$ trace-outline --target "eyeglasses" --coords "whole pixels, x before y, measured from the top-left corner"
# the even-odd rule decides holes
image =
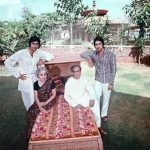
[[[80,70],[75,70],[77,71],[71,71],[74,73],[78,73],[82,71]]]

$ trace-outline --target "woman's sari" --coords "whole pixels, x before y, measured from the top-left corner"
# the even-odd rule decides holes
[[[28,141],[31,135],[32,129],[33,127],[37,116],[40,112],[39,108],[36,102],[36,100],[31,106],[27,112],[27,139]],[[52,85],[51,87],[52,83],[52,80],[48,80],[42,85],[44,86],[42,86],[37,90],[38,96],[40,102],[45,102],[49,99],[52,94],[52,87],[51,89]],[[42,107],[47,110],[51,108],[55,103],[55,99],[52,100],[52,101],[47,104],[48,105],[46,105]]]

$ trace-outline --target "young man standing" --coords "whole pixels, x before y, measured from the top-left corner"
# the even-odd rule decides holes
[[[35,73],[36,70],[38,66],[40,66],[44,64],[46,60],[49,61],[50,61],[55,58],[54,57],[53,55],[45,52],[37,48],[41,47],[40,46],[40,41],[39,37],[35,36],[31,36],[29,40],[29,47],[25,49],[21,50],[18,51],[11,56],[4,62],[6,67],[10,70],[12,75],[17,78],[19,79],[18,88],[19,91],[21,91],[21,93],[24,105],[25,105],[26,110],[33,104],[34,100],[33,88],[33,84],[36,80],[37,79]],[[14,71],[15,66],[18,62],[18,71]]]
[[[116,59],[115,54],[104,47],[104,39],[101,37],[96,37],[94,40],[94,45],[96,50],[92,51],[88,51],[81,53],[81,57],[87,59],[89,67],[91,67],[95,66],[95,89],[96,95],[100,106],[100,98],[103,92],[103,100],[101,110],[101,117],[103,121],[107,121],[107,115],[109,104],[110,94],[113,87],[116,71]]]

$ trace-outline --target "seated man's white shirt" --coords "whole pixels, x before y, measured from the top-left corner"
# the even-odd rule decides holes
[[[66,101],[72,106],[74,107],[80,104],[83,106],[88,107],[89,107],[89,102],[92,98],[93,99],[95,100],[95,96],[94,91],[91,86],[90,86],[85,78],[81,77],[79,79],[75,79],[72,77],[70,77],[65,85],[65,92],[64,96]]]
[[[96,99],[94,89],[89,85],[87,80],[85,78],[81,77],[78,80],[73,78],[74,77],[70,77],[65,85],[65,90],[64,97],[67,102],[73,107],[75,107],[80,104],[81,105],[85,107],[89,107],[89,101],[93,99],[94,100],[95,100],[94,106],[92,107],[90,107],[93,112],[97,126],[98,127],[102,126],[101,125],[100,110],[99,106],[100,107]]]

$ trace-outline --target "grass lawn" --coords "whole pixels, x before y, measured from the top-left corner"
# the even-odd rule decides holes
[[[117,73],[115,81],[114,90],[112,93],[111,97],[109,113],[108,115],[109,117],[108,123],[102,124],[103,127],[107,130],[108,134],[102,137],[103,138],[104,148],[106,150],[150,150],[150,73],[150,68],[133,64],[119,64],[117,67]],[[0,71],[0,117],[1,121],[0,126],[0,150],[26,150],[27,147],[22,136],[22,133],[25,127],[25,122],[26,112],[20,94],[17,90],[17,80],[9,75],[5,70],[1,68]],[[92,85],[94,81],[93,79],[94,73],[94,69],[89,69],[85,63],[82,64],[83,72],[84,76],[86,76]]]

